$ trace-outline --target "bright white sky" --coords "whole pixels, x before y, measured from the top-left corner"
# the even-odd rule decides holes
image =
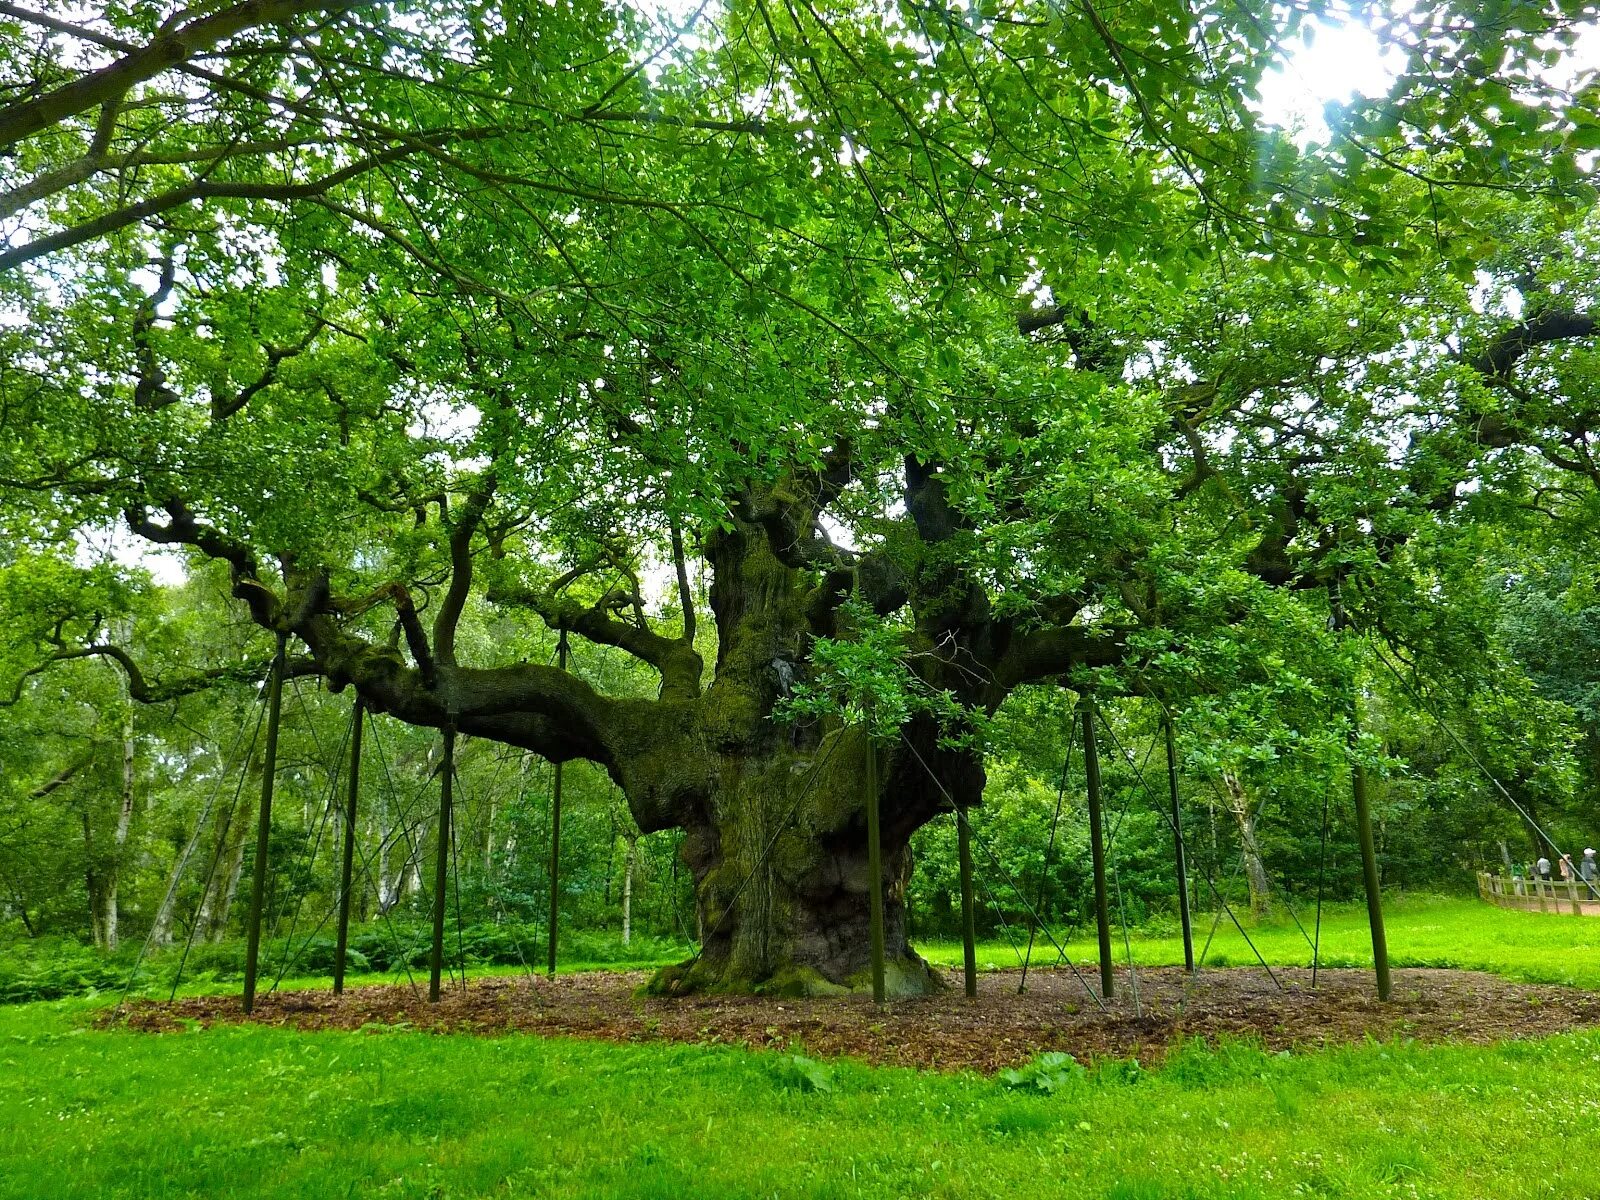
[[[1347,102],[1356,95],[1375,96],[1385,93],[1404,62],[1403,54],[1391,47],[1384,47],[1369,27],[1355,21],[1332,24],[1307,22],[1312,35],[1309,46],[1303,40],[1279,67],[1266,73],[1261,89],[1260,115],[1287,130],[1297,130],[1303,139],[1322,141],[1329,135],[1323,112],[1328,102]],[[1586,29],[1552,81],[1567,89],[1585,72],[1600,70],[1600,24]]]
[[[1329,101],[1346,102],[1357,95],[1376,96],[1385,93],[1404,64],[1404,55],[1390,47],[1386,55],[1376,35],[1360,23],[1347,23],[1330,27],[1319,22],[1309,22],[1314,34],[1309,45],[1302,41],[1279,68],[1267,72],[1262,82],[1259,112],[1264,119],[1311,140],[1323,141],[1329,133],[1323,114]]]

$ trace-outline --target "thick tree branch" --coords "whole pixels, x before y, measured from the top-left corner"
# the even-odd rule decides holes
[[[1596,318],[1591,314],[1548,306],[1504,329],[1489,341],[1483,349],[1465,361],[1490,382],[1501,383],[1508,381],[1512,368],[1535,347],[1553,342],[1593,336],[1597,330]]]
[[[93,762],[93,757],[83,757],[69,764],[49,780],[33,789],[29,794],[28,799],[42,799],[69,783],[77,774]]]
[[[242,199],[284,203],[319,198],[343,184],[417,152],[413,146],[400,146],[374,154],[312,180],[288,184],[196,181],[35,239],[0,253],[0,271],[5,271],[127,227],[170,210],[194,203],[225,199]]]
[[[441,665],[452,667],[456,665],[455,640],[458,625],[472,586],[473,576],[473,561],[471,544],[492,499],[497,483],[496,477],[492,471],[485,475],[478,486],[471,491],[450,533],[449,554],[451,565],[450,582],[435,618],[433,636],[435,656]]]
[[[353,685],[372,711],[385,712],[413,725],[446,728],[528,749],[556,763],[582,757],[603,765],[624,787],[642,829],[659,829],[681,824],[680,789],[697,785],[713,768],[696,753],[694,706],[604,697],[575,673],[544,665],[526,664],[483,670],[440,667],[433,687],[424,684],[419,671],[406,667],[396,650],[373,644],[345,629],[326,611],[308,618],[297,630],[335,691]],[[652,755],[667,754],[688,773],[661,779]]]
[[[108,101],[102,107],[89,147],[82,157],[56,170],[43,172],[22,184],[0,193],[0,219],[6,219],[39,200],[86,180],[105,166],[120,107],[118,101]]]
[[[105,67],[86,74],[43,95],[0,109],[0,147],[13,145],[83,111],[120,100],[132,87],[190,60],[236,34],[261,26],[282,23],[312,12],[336,13],[355,7],[356,0],[246,0],[183,25],[173,24],[183,13],[168,21],[151,41]],[[18,5],[2,4],[0,13],[26,20],[33,15]]]
[[[308,611],[296,626],[297,630],[321,611],[329,611],[343,619],[353,618],[386,601],[392,601],[396,611],[396,619],[424,686],[433,688],[436,674],[436,663],[414,601],[406,587],[398,582],[390,582],[360,600],[331,599],[325,607],[319,606]]]
[[[171,498],[160,504],[170,518],[165,525],[151,519],[148,511],[141,507],[130,508],[124,513],[132,531],[148,540],[163,544],[193,546],[209,556],[230,564],[233,585],[232,594],[246,603],[256,623],[267,629],[276,629],[281,613],[281,603],[277,595],[261,580],[259,568],[253,553],[247,546],[198,521],[182,498]]]
[[[167,384],[167,377],[150,343],[150,333],[159,315],[160,306],[170,296],[175,280],[175,263],[170,253],[161,260],[157,286],[140,307],[132,323],[131,336],[139,369],[134,396],[135,405],[147,411],[157,411],[178,401],[180,397]]]
[[[1128,630],[1123,628],[1071,625],[1055,625],[1023,632],[1011,638],[995,665],[991,701],[995,705],[1021,684],[1067,674],[1078,668],[1116,666],[1126,658]]]
[[[634,607],[635,595],[618,588],[588,608],[571,598],[559,596],[557,587],[544,591],[504,583],[490,588],[486,597],[491,603],[521,607],[537,614],[550,628],[571,630],[594,643],[619,648],[654,668],[661,675],[663,699],[691,700],[699,696],[704,662],[691,644],[681,639],[666,637],[644,626],[618,619],[614,614],[623,607]]]
[[[683,538],[679,522],[675,518],[670,521],[670,538],[684,632],[682,640],[692,647],[696,633],[696,611],[694,597],[689,578]]]

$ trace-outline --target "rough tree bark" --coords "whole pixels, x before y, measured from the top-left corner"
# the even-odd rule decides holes
[[[867,985],[869,962],[869,885],[864,794],[866,734],[831,718],[784,724],[773,713],[796,682],[808,679],[814,640],[843,635],[840,609],[850,594],[881,614],[909,612],[906,664],[930,692],[944,693],[966,712],[992,711],[1017,685],[1122,657],[1118,638],[1074,623],[1078,607],[1061,599],[1025,626],[992,613],[986,589],[971,577],[950,542],[972,530],[949,501],[941,471],[908,456],[903,465],[904,534],[871,553],[845,553],[827,539],[819,516],[851,478],[850,447],[842,444],[819,469],[746,484],[726,498],[727,516],[700,539],[718,642],[710,678],[697,648],[682,533],[672,531],[684,629],[675,637],[651,628],[636,580],[586,604],[572,598],[577,569],[540,591],[493,579],[485,599],[533,612],[551,628],[625,651],[659,672],[661,692],[655,701],[606,697],[574,674],[531,663],[476,669],[456,662],[455,629],[474,584],[475,538],[496,492],[489,472],[455,502],[436,498],[451,573],[428,630],[404,585],[391,583],[367,598],[334,595],[327,571],[284,560],[269,578],[249,548],[199,520],[182,499],[165,500],[161,519],[140,508],[127,513],[135,531],[156,542],[194,545],[231,566],[235,591],[259,626],[295,634],[334,690],[354,686],[372,711],[534,751],[554,763],[583,757],[601,765],[623,792],[640,833],[683,829],[681,860],[694,876],[703,947],[693,960],[659,973],[656,986],[665,991],[754,989],[818,994]],[[887,980],[891,994],[920,994],[939,984],[909,943],[905,907],[912,833],[955,803],[980,804],[985,772],[977,750],[949,748],[932,716],[917,714],[878,753]],[[405,652],[357,633],[351,619],[377,605],[393,605]]]

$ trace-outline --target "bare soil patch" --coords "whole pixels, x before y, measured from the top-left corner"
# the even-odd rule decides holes
[[[1030,971],[1026,992],[1018,994],[1019,971],[981,975],[977,1001],[964,997],[958,972],[949,972],[950,991],[877,1009],[868,998],[802,999],[738,996],[651,998],[634,994],[648,976],[643,972],[597,972],[542,978],[482,977],[447,993],[437,1006],[406,984],[356,988],[337,999],[328,991],[289,991],[259,998],[254,1016],[244,1017],[237,997],[218,995],[167,1002],[141,999],[102,1020],[150,1032],[250,1021],[307,1030],[401,1028],[444,1033],[561,1035],[628,1043],[660,1040],[782,1048],[798,1043],[815,1056],[849,1055],[874,1063],[936,1069],[993,1071],[1019,1064],[1044,1051],[1063,1050],[1080,1059],[1137,1056],[1148,1064],[1188,1038],[1248,1037],[1275,1050],[1397,1038],[1488,1043],[1600,1025],[1600,994],[1575,989],[1518,984],[1481,972],[1412,969],[1396,971],[1392,1002],[1378,1002],[1370,970],[1323,970],[1314,990],[1308,970],[1277,970],[1281,988],[1258,969],[1211,969],[1192,980],[1179,968],[1139,969],[1137,1006],[1127,970],[1117,973],[1117,997],[1102,1010],[1079,979],[1066,969]]]

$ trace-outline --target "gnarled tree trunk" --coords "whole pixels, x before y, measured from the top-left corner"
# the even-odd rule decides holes
[[[772,990],[792,994],[821,994],[870,987],[869,888],[864,786],[866,739],[860,730],[842,730],[801,749],[776,747],[764,756],[723,757],[718,788],[707,800],[704,819],[689,825],[682,857],[694,875],[705,934],[700,954],[690,963],[664,972],[658,983],[664,990]],[[938,790],[931,780],[912,785],[902,756],[879,753],[900,768],[883,772],[887,782],[878,799],[883,816],[882,855],[886,965],[890,995],[921,994],[938,986],[934,975],[908,942],[904,898],[911,871],[910,836],[935,810]]]
[[[714,681],[703,697],[681,706],[688,754],[653,745],[627,747],[616,773],[642,831],[680,825],[687,831],[681,857],[694,876],[704,936],[697,958],[662,973],[656,984],[663,990],[765,990],[815,994],[870,986],[869,875],[866,826],[867,734],[835,723],[783,723],[772,716],[781,698],[804,673],[805,644],[815,631],[817,607],[829,599],[806,586],[805,573],[776,553],[769,531],[742,521],[711,539],[708,550],[715,573],[710,599],[720,635]],[[896,744],[878,746],[886,971],[890,994],[921,994],[940,985],[908,940],[904,899],[911,868],[909,841],[915,830],[949,806],[948,794],[981,795],[983,771],[976,756],[943,751],[932,719],[916,718]]]

